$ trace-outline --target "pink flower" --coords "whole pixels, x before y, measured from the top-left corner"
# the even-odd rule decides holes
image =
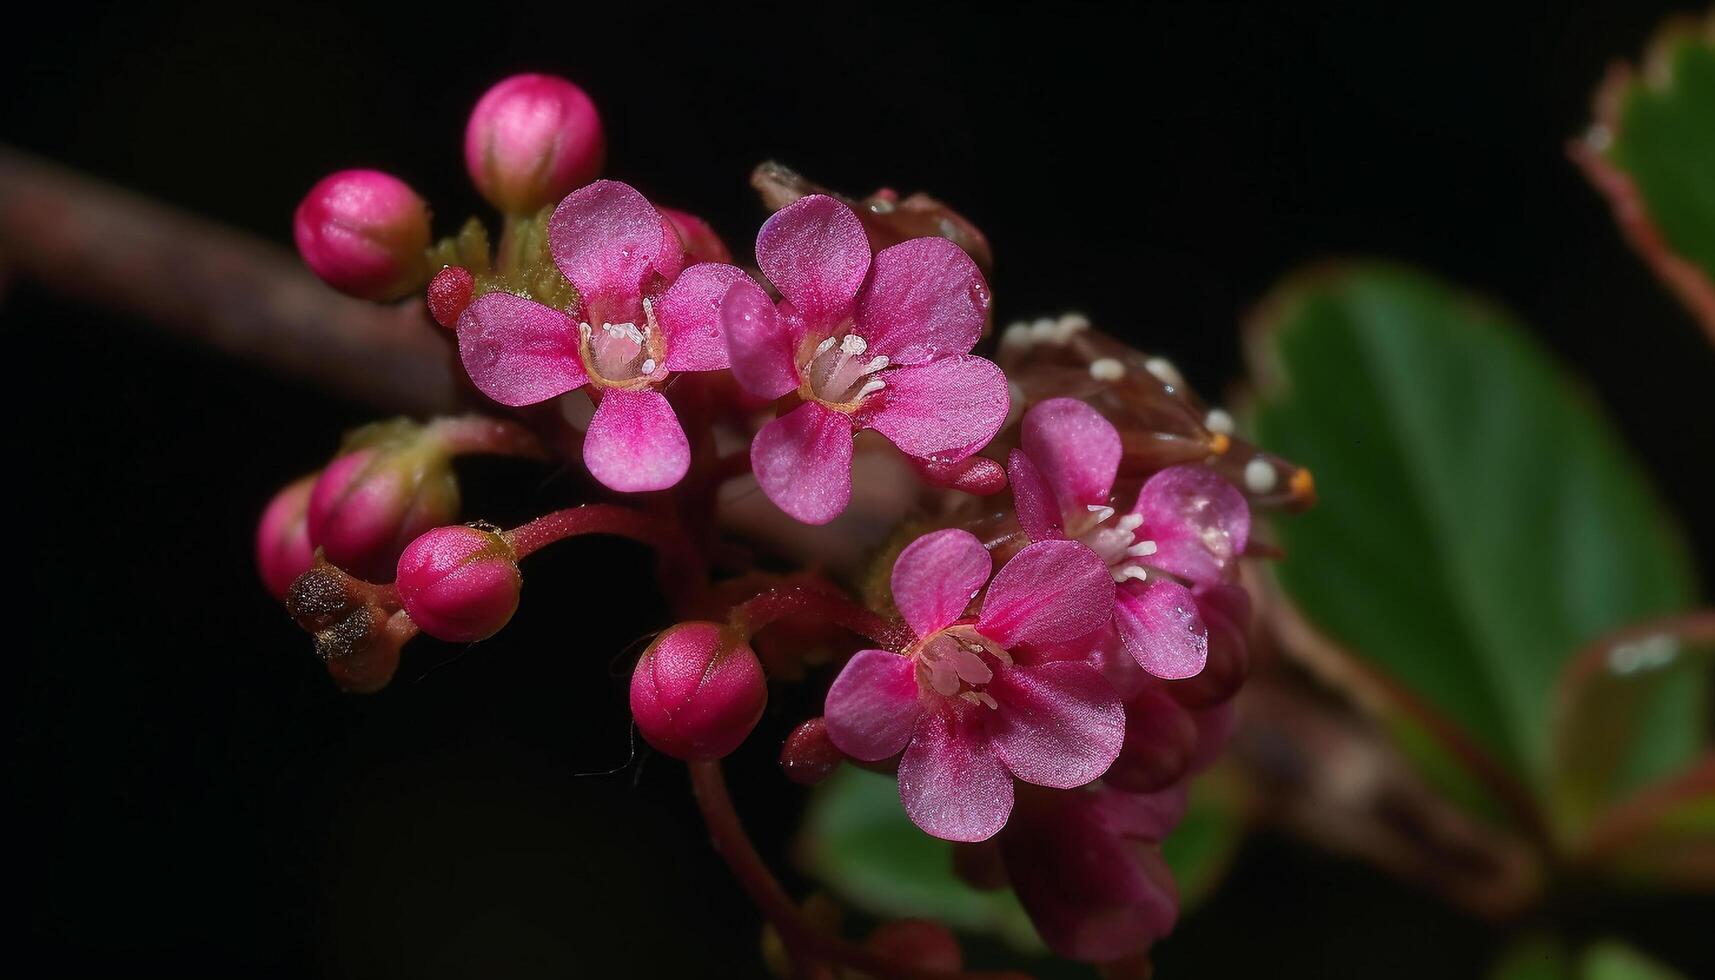
[[[467,123],[464,150],[468,173],[483,197],[507,214],[531,214],[594,178],[600,170],[605,152],[604,131],[594,104],[581,88],[558,76],[530,73],[512,76],[491,87],[477,103]]]
[[[586,435],[582,456],[591,474],[609,489],[630,492],[665,489],[676,484],[687,470],[690,454],[688,438],[660,388],[674,372],[721,370],[729,365],[717,315],[721,298],[745,273],[730,265],[703,263],[683,269],[684,249],[676,231],[642,195],[624,183],[603,180],[588,185],[565,197],[550,219],[549,240],[555,263],[580,296],[577,316],[507,293],[490,293],[475,299],[459,318],[457,327],[461,359],[472,380],[485,395],[508,406],[530,405],[588,385],[597,406]]]
[[[1117,584],[1113,623],[1118,639],[1142,667],[1160,678],[1177,679],[1198,675],[1208,658],[1209,636],[1192,590],[1174,577],[1198,586],[1219,584],[1229,578],[1249,536],[1249,509],[1241,493],[1218,475],[1201,466],[1175,466],[1157,473],[1144,484],[1131,511],[1119,516],[1110,500],[1122,453],[1121,440],[1113,425],[1089,405],[1071,398],[1053,398],[1032,406],[1021,424],[1021,448],[1009,455],[1008,474],[1020,523],[1031,541],[1070,539],[1083,542],[1102,558]]]
[[[919,238],[890,247],[873,256],[860,220],[846,205],[822,194],[803,197],[770,217],[759,232],[756,248],[759,267],[784,297],[777,306],[756,284],[741,280],[727,295],[720,315],[735,378],[751,393],[772,400],[795,392],[802,403],[763,428],[750,447],[753,470],[765,494],[785,512],[804,523],[825,524],[841,513],[850,501],[853,434],[866,427],[878,431],[911,457],[945,463],[969,458],[996,434],[1010,408],[1007,382],[996,364],[968,353],[982,332],[989,299],[987,286],[972,259],[945,238]]]
[[[294,213],[293,238],[303,260],[319,278],[341,292],[368,300],[394,300],[416,289],[427,275],[425,251],[430,245],[430,218],[426,203],[402,180],[381,171],[356,169],[337,172],[316,183]]]
[[[1111,615],[1114,585],[1100,559],[1076,541],[1050,541],[1026,546],[993,577],[975,620],[965,617],[966,606],[990,578],[991,558],[974,534],[949,528],[923,536],[904,549],[891,572],[894,600],[917,638],[902,655],[874,649],[857,652],[834,681],[826,700],[827,731],[837,749],[861,761],[877,761],[904,752],[898,768],[900,797],[913,822],[932,835],[958,841],[984,841],[1004,827],[1013,804],[1013,777],[1046,787],[1073,788],[1099,778],[1115,759],[1123,740],[1125,721],[1120,699],[1093,664],[1066,656],[1083,656]]]

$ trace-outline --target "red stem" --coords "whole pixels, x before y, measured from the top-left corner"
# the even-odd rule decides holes
[[[549,456],[537,436],[528,429],[512,421],[473,414],[438,418],[429,424],[428,429],[455,455],[472,454],[483,454],[545,460]]]
[[[782,618],[799,613],[809,613],[871,639],[887,650],[899,652],[911,643],[913,636],[903,624],[878,614],[833,592],[806,586],[792,586],[768,590],[734,607],[730,619],[735,626],[750,636]]]

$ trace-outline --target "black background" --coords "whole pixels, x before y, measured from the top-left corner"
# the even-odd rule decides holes
[[[1001,322],[1076,307],[1142,346],[1170,353],[1207,393],[1240,377],[1236,323],[1277,277],[1307,260],[1372,253],[1422,265],[1512,307],[1609,406],[1710,568],[1714,358],[1706,340],[1620,242],[1604,208],[1563,156],[1606,61],[1639,50],[1663,9],[1617,1],[1572,10],[1544,2],[1457,12],[1439,4],[1129,4],[1124,13],[1060,2],[1026,10],[712,5],[688,13],[638,2],[375,12],[323,6],[69,9],[14,34],[5,63],[6,140],[284,243],[296,200],[324,172],[361,164],[398,172],[435,204],[441,233],[478,208],[459,156],[464,114],[487,85],[513,70],[557,70],[587,87],[609,125],[610,172],[662,202],[704,213],[742,254],[763,215],[744,183],[753,163],[773,156],[837,188],[931,190],[984,228],[999,256],[994,285]],[[252,521],[275,487],[322,462],[364,410],[17,284],[5,295],[9,427],[29,544],[12,552],[31,580],[13,726],[14,893],[44,970],[355,976],[754,976],[757,918],[706,848],[676,763],[632,752],[622,689],[635,641],[664,621],[641,555],[614,544],[576,543],[532,561],[524,610],[505,636],[470,652],[417,643],[393,688],[375,697],[339,696],[250,571]],[[1477,976],[1504,937],[1361,868],[1267,835],[1253,840],[1225,891],[1158,951],[1162,976]],[[1567,912],[1576,930],[1620,933],[1694,973],[1711,976],[1705,907],[1611,896]],[[800,798],[768,769],[766,743],[741,760],[736,792],[779,865]],[[470,514],[511,522],[558,502],[533,476],[492,464],[468,471]],[[810,707],[786,700],[764,724],[773,734]]]

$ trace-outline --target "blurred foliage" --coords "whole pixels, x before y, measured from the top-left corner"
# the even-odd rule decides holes
[[[1528,936],[1503,954],[1489,974],[1489,980],[1681,980],[1680,974],[1616,940],[1606,939],[1594,943],[1575,956],[1551,936]]]

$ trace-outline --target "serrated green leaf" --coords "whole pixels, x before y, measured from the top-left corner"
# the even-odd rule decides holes
[[[1401,684],[1539,790],[1548,782],[1551,692],[1562,665],[1583,645],[1619,626],[1689,608],[1695,592],[1688,556],[1642,476],[1596,408],[1510,318],[1419,274],[1383,265],[1356,265],[1297,279],[1276,292],[1248,341],[1258,377],[1253,422],[1259,442],[1314,469],[1320,500],[1312,511],[1274,525],[1288,556],[1276,570],[1284,591],[1315,626]],[[1674,732],[1697,726],[1696,717],[1677,717],[1664,726]]]

